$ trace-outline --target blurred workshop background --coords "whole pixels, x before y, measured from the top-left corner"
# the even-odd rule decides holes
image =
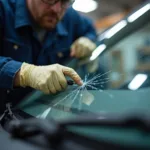
[[[150,62],[149,64],[150,56],[150,27],[149,22],[145,27],[145,24],[141,22],[135,22],[135,26],[141,23],[141,28],[134,33],[130,34],[134,28],[134,24],[130,32],[128,29],[124,31],[124,27],[128,28],[130,22],[126,21],[120,22],[130,14],[137,12],[139,14],[135,14],[135,19],[131,22],[137,21],[140,16],[144,18],[145,13],[149,10],[149,4],[145,7],[140,10],[143,4],[148,3],[150,1],[142,0],[82,0],[82,5],[80,0],[76,0],[73,6],[74,9],[79,11],[80,13],[89,17],[93,20],[98,34],[99,34],[100,39],[102,31],[106,31],[112,26],[119,22],[124,23],[123,26],[118,25],[117,29],[111,38],[107,38],[111,44],[112,39],[118,38],[120,36],[118,32],[122,31],[121,35],[128,33],[127,37],[122,40],[119,39],[117,43],[111,47],[111,49],[104,54],[99,60],[100,72],[106,72],[110,70],[112,71],[109,74],[110,82],[108,83],[107,88],[119,88],[123,86],[123,88],[136,89],[140,85],[134,87],[133,88],[129,86],[129,83],[132,83],[133,79],[138,76],[137,80],[139,81],[139,84],[142,85],[148,77],[150,73]],[[139,7],[139,12],[137,10]]]
[[[77,10],[84,15],[85,15],[93,19],[98,32],[102,31],[120,20],[127,15],[131,11],[139,5],[145,2],[147,0],[81,0],[76,0],[74,4],[73,3],[73,7],[76,11]]]

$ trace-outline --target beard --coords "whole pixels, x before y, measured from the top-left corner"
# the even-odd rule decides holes
[[[49,31],[50,30],[54,29],[58,23],[59,22],[60,22],[64,14],[65,13],[59,14],[53,12],[49,12],[49,13],[41,15],[40,17],[36,18],[36,21],[40,27],[44,29]]]

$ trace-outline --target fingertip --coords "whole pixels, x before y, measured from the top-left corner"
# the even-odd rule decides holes
[[[63,67],[63,71],[64,75],[66,75],[73,79],[73,81],[77,84],[81,86],[83,85],[83,83],[80,77],[77,72],[73,69],[68,67]]]
[[[80,79],[79,79],[75,81],[76,84],[80,86],[84,85],[83,84],[83,81]]]
[[[81,86],[83,85],[83,81],[81,80],[80,80],[78,85]]]

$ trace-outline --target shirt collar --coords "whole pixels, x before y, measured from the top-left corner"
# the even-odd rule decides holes
[[[30,18],[29,12],[26,5],[26,0],[16,0],[16,5],[15,20],[15,28],[19,28],[23,26],[27,26],[30,25],[28,26],[32,25]]]

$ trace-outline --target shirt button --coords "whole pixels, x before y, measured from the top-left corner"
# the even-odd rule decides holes
[[[58,54],[57,52],[57,56],[60,58],[64,57],[63,53],[59,52]]]
[[[19,46],[15,44],[13,47],[16,51],[19,47]]]

